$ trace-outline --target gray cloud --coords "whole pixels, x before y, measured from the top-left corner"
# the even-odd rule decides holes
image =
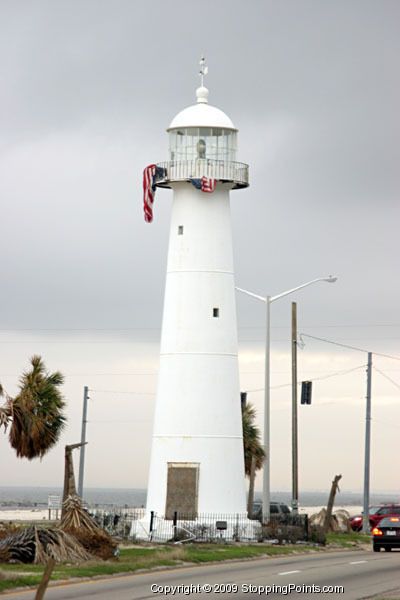
[[[171,194],[160,189],[157,193],[154,224],[145,225],[142,214],[141,175],[144,165],[167,158],[167,126],[175,113],[194,101],[199,54],[205,51],[210,67],[210,101],[227,112],[239,129],[239,159],[250,164],[251,188],[232,193],[232,215],[237,283],[261,293],[276,293],[320,275],[336,273],[341,277],[335,286],[318,285],[298,295],[300,322],[328,337],[343,337],[350,343],[362,337],[365,345],[399,354],[398,320],[399,120],[399,3],[386,0],[325,3],[312,0],[273,2],[260,1],[175,2],[146,2],[85,0],[77,4],[62,1],[2,2],[0,9],[0,67],[2,87],[0,102],[0,197],[2,232],[0,237],[1,329],[142,328],[129,333],[129,341],[154,342],[155,346],[132,349],[133,363],[144,353],[155,369],[165,273]],[[15,347],[3,373],[19,372],[29,354],[40,348],[56,369],[70,362],[71,345],[33,344],[34,333]],[[107,361],[127,361],[126,347],[96,346],[78,353],[86,374],[97,370],[84,364],[95,356],[106,372]],[[259,327],[256,337],[262,339],[263,309],[239,297],[239,327]],[[281,335],[288,336],[289,300],[274,306],[274,324],[285,327]],[[84,378],[68,383],[73,402],[79,402]],[[133,383],[122,378],[119,390]],[[398,324],[390,329],[371,325]],[[241,338],[249,338],[249,331],[241,330]],[[320,327],[337,324],[348,329]],[[143,482],[144,466],[136,481]],[[6,357],[8,344],[0,345]]]

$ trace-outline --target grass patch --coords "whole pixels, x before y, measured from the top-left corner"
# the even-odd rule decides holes
[[[41,575],[39,576],[30,576],[22,577],[4,578],[4,579],[0,577],[0,592],[13,589],[17,587],[32,586],[37,586],[41,579]]]
[[[201,564],[212,561],[222,561],[230,559],[238,559],[262,556],[271,556],[310,551],[311,547],[305,546],[268,546],[259,544],[255,545],[241,546],[209,544],[191,545],[170,545],[151,547],[122,548],[120,556],[117,560],[103,561],[91,561],[78,565],[60,564],[55,567],[51,578],[53,581],[79,577],[105,576],[121,573],[133,573],[141,569],[149,569],[153,567],[178,565],[184,562]],[[1,564],[0,569],[0,592],[17,587],[38,585],[43,572],[43,565],[29,565]]]
[[[72,578],[85,577],[105,576],[121,573],[133,573],[141,569],[149,569],[153,567],[178,565],[184,562],[201,564],[212,561],[222,561],[230,559],[241,559],[265,556],[274,556],[303,553],[323,549],[314,546],[300,545],[268,545],[260,544],[238,545],[208,544],[186,544],[180,545],[138,546],[131,548],[122,548],[118,559],[103,561],[90,561],[79,565],[67,564],[60,564],[55,566],[52,576],[53,581]],[[16,587],[31,586],[37,586],[40,581],[44,569],[42,565],[20,565],[0,564],[0,591],[8,590]],[[363,542],[369,542],[370,538],[361,534],[328,534],[328,543],[348,547],[354,547],[354,541]]]
[[[369,534],[365,534],[357,532],[350,532],[346,533],[327,533],[327,544],[331,544],[338,545],[344,548],[351,548],[357,545],[363,545],[371,543],[371,537]]]
[[[259,544],[260,545],[238,546],[224,546],[220,547],[213,545],[203,545],[205,546],[195,545],[186,547],[187,561],[197,563],[216,561],[221,561],[229,559],[235,559],[250,558],[260,556],[269,556],[282,555],[301,552],[308,552],[316,547],[306,546],[296,546],[292,545],[282,546],[276,545],[270,546]]]

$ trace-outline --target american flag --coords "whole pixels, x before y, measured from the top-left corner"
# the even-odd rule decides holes
[[[144,217],[146,222],[150,223],[153,219],[153,206],[156,189],[156,177],[164,177],[166,173],[166,170],[154,164],[151,164],[144,169],[143,174],[143,189]]]
[[[190,180],[193,185],[198,189],[204,192],[211,193],[215,190],[216,186],[216,179],[211,179],[204,176],[200,179],[192,179]]]

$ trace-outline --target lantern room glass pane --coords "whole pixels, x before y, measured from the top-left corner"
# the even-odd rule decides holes
[[[236,131],[226,130],[219,128],[184,128],[173,130],[169,132],[170,156],[170,161],[189,161],[206,159],[219,161],[230,162],[236,160]]]

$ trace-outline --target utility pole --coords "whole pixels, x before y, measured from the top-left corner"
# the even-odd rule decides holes
[[[363,533],[369,533],[370,529],[369,518],[369,511],[370,479],[370,448],[371,426],[371,389],[372,367],[372,353],[368,351],[367,378],[366,412],[365,444],[364,482],[363,509],[363,525],[362,529]]]
[[[298,510],[298,434],[297,411],[297,306],[296,302],[292,302],[291,319],[291,338],[292,360],[292,509],[294,514],[297,514]]]
[[[84,386],[83,406],[82,421],[81,437],[80,460],[79,468],[78,489],[78,495],[83,499],[83,489],[84,469],[85,457],[86,435],[87,411],[87,402],[89,398],[88,393],[89,390],[87,386]]]

